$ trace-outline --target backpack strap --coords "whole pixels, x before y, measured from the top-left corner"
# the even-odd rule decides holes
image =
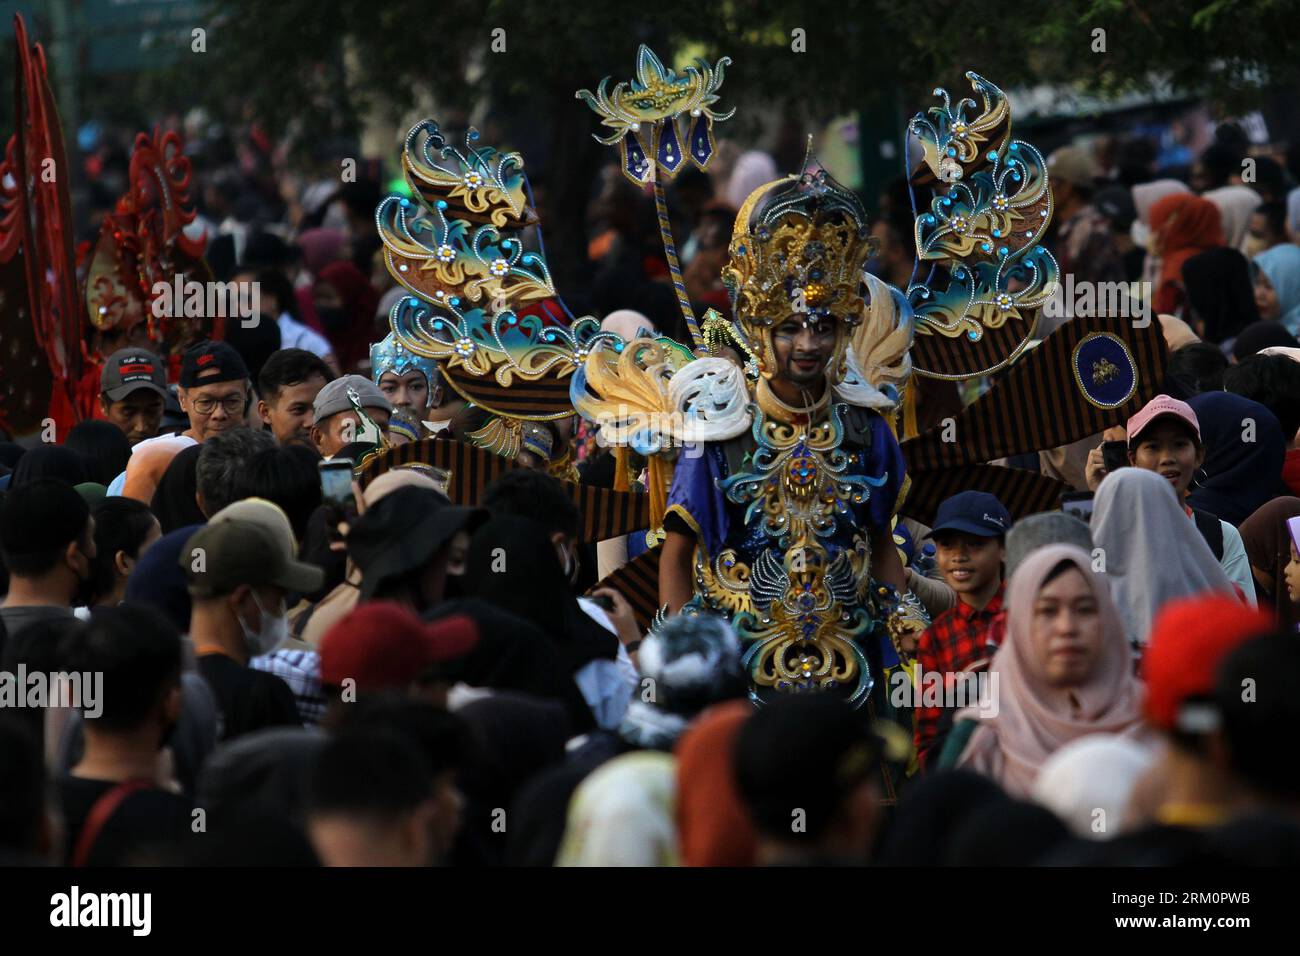
[[[1222,524],[1216,516],[1199,510],[1193,510],[1193,519],[1198,530],[1206,541],[1218,561],[1222,561],[1224,554],[1224,540]]]
[[[80,833],[71,860],[71,867],[87,867],[91,852],[103,828],[125,800],[137,791],[150,788],[153,783],[140,779],[133,779],[119,783],[100,796],[92,806]]]

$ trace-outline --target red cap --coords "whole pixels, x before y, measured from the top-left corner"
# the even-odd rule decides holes
[[[1172,416],[1190,425],[1199,441],[1201,437],[1198,418],[1190,405],[1165,394],[1160,394],[1151,399],[1142,409],[1127,422],[1127,438],[1130,444],[1150,424],[1157,418],[1165,416]]]
[[[466,655],[478,641],[478,630],[472,619],[465,615],[452,615],[426,624],[404,607],[392,602],[368,602],[360,605],[326,632],[319,646],[321,681],[325,686],[340,687],[346,679],[354,679],[356,688],[369,691],[403,689],[431,666]]]
[[[1225,657],[1238,646],[1253,637],[1270,631],[1272,626],[1268,615],[1227,596],[1215,594],[1169,601],[1158,613],[1153,624],[1150,641],[1142,660],[1143,678],[1146,684],[1145,714],[1150,724],[1166,730],[1204,731],[1208,726],[1183,703],[1193,697],[1208,697],[1213,694],[1217,671]]]

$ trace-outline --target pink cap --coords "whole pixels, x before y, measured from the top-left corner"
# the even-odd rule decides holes
[[[1130,443],[1150,424],[1156,419],[1163,416],[1173,416],[1190,425],[1199,441],[1201,436],[1197,417],[1193,409],[1186,403],[1165,394],[1161,394],[1156,396],[1127,422],[1127,438]]]

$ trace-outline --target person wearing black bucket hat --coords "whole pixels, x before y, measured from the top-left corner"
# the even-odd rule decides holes
[[[361,572],[360,600],[393,600],[423,614],[444,598],[449,574],[455,576],[467,550],[469,535],[489,517],[483,509],[453,506],[445,496],[428,488],[404,487],[391,492],[352,523],[347,535],[347,552]]]

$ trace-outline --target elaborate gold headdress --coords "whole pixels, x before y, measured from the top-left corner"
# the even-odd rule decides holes
[[[767,378],[776,370],[771,343],[771,329],[791,315],[837,320],[837,342],[831,370],[841,376],[848,330],[860,321],[865,303],[862,294],[864,265],[874,249],[867,227],[867,215],[857,197],[834,180],[824,169],[812,168],[813,158],[809,153],[801,173],[758,187],[745,201],[738,214],[729,251],[731,258],[721,277],[731,296],[736,338],[748,352],[753,370]]]

